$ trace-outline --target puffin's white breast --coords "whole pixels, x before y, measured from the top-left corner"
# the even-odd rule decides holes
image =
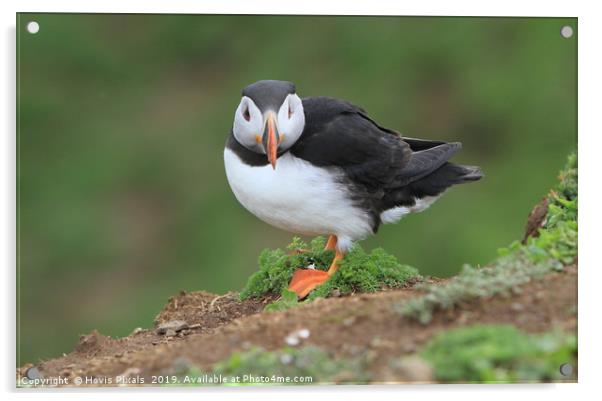
[[[355,206],[349,198],[347,188],[340,182],[341,172],[335,168],[320,168],[294,156],[288,152],[278,158],[275,170],[270,165],[255,167],[246,164],[230,149],[226,148],[224,154],[226,172],[229,183],[236,197],[241,204],[259,218],[271,225],[292,232],[307,235],[325,235],[334,234],[339,236],[339,242],[363,239],[372,232],[370,216],[364,210]]]

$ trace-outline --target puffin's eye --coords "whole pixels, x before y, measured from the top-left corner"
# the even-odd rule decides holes
[[[248,106],[246,106],[242,114],[244,119],[247,121],[250,121],[250,115]]]
[[[290,104],[289,102],[288,113],[288,118],[290,119],[293,114],[293,111],[290,105]]]

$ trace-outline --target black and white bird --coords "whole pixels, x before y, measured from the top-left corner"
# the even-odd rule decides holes
[[[426,210],[449,186],[479,180],[483,175],[478,167],[453,164],[447,161],[461,148],[461,143],[408,138],[378,124],[362,109],[346,101],[328,97],[311,97],[300,99],[292,82],[265,80],[251,84],[242,90],[242,98],[235,113],[233,127],[226,144],[224,155],[227,179],[238,201],[253,214],[270,225],[301,235],[329,235],[326,248],[335,250],[335,257],[328,272],[314,269],[299,269],[294,274],[289,288],[302,298],[336,271],[338,262],[354,243],[376,233],[379,225],[398,222],[405,215]]]

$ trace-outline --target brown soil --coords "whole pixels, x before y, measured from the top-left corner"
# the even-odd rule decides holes
[[[302,328],[309,330],[310,336],[300,345],[317,345],[327,350],[334,357],[368,357],[371,373],[382,382],[424,380],[416,366],[408,370],[391,367],[390,359],[413,354],[433,335],[449,328],[477,323],[508,323],[528,332],[542,332],[558,327],[564,330],[576,331],[577,281],[577,266],[569,266],[564,272],[554,273],[525,285],[521,293],[510,298],[498,297],[466,303],[453,310],[436,312],[433,321],[426,326],[402,316],[392,308],[397,302],[417,295],[418,291],[411,288],[319,300],[282,312],[262,312],[264,305],[272,300],[238,301],[234,294],[216,295],[204,292],[182,293],[172,298],[156,318],[154,329],[136,330],[125,338],[114,339],[102,335],[95,331],[81,338],[74,351],[62,357],[39,363],[36,367],[45,377],[106,376],[142,376],[148,384],[152,375],[171,374],[184,364],[210,369],[213,364],[228,357],[231,353],[257,346],[270,350],[282,348],[289,333]],[[175,321],[181,321],[166,335],[157,333],[160,326]],[[18,369],[18,375],[24,375],[30,364]]]

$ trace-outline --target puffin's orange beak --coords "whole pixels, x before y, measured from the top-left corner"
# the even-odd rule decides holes
[[[262,140],[263,147],[267,155],[268,159],[274,170],[276,166],[277,154],[277,150],[279,142],[279,135],[274,118],[273,113],[268,113],[266,124]]]

